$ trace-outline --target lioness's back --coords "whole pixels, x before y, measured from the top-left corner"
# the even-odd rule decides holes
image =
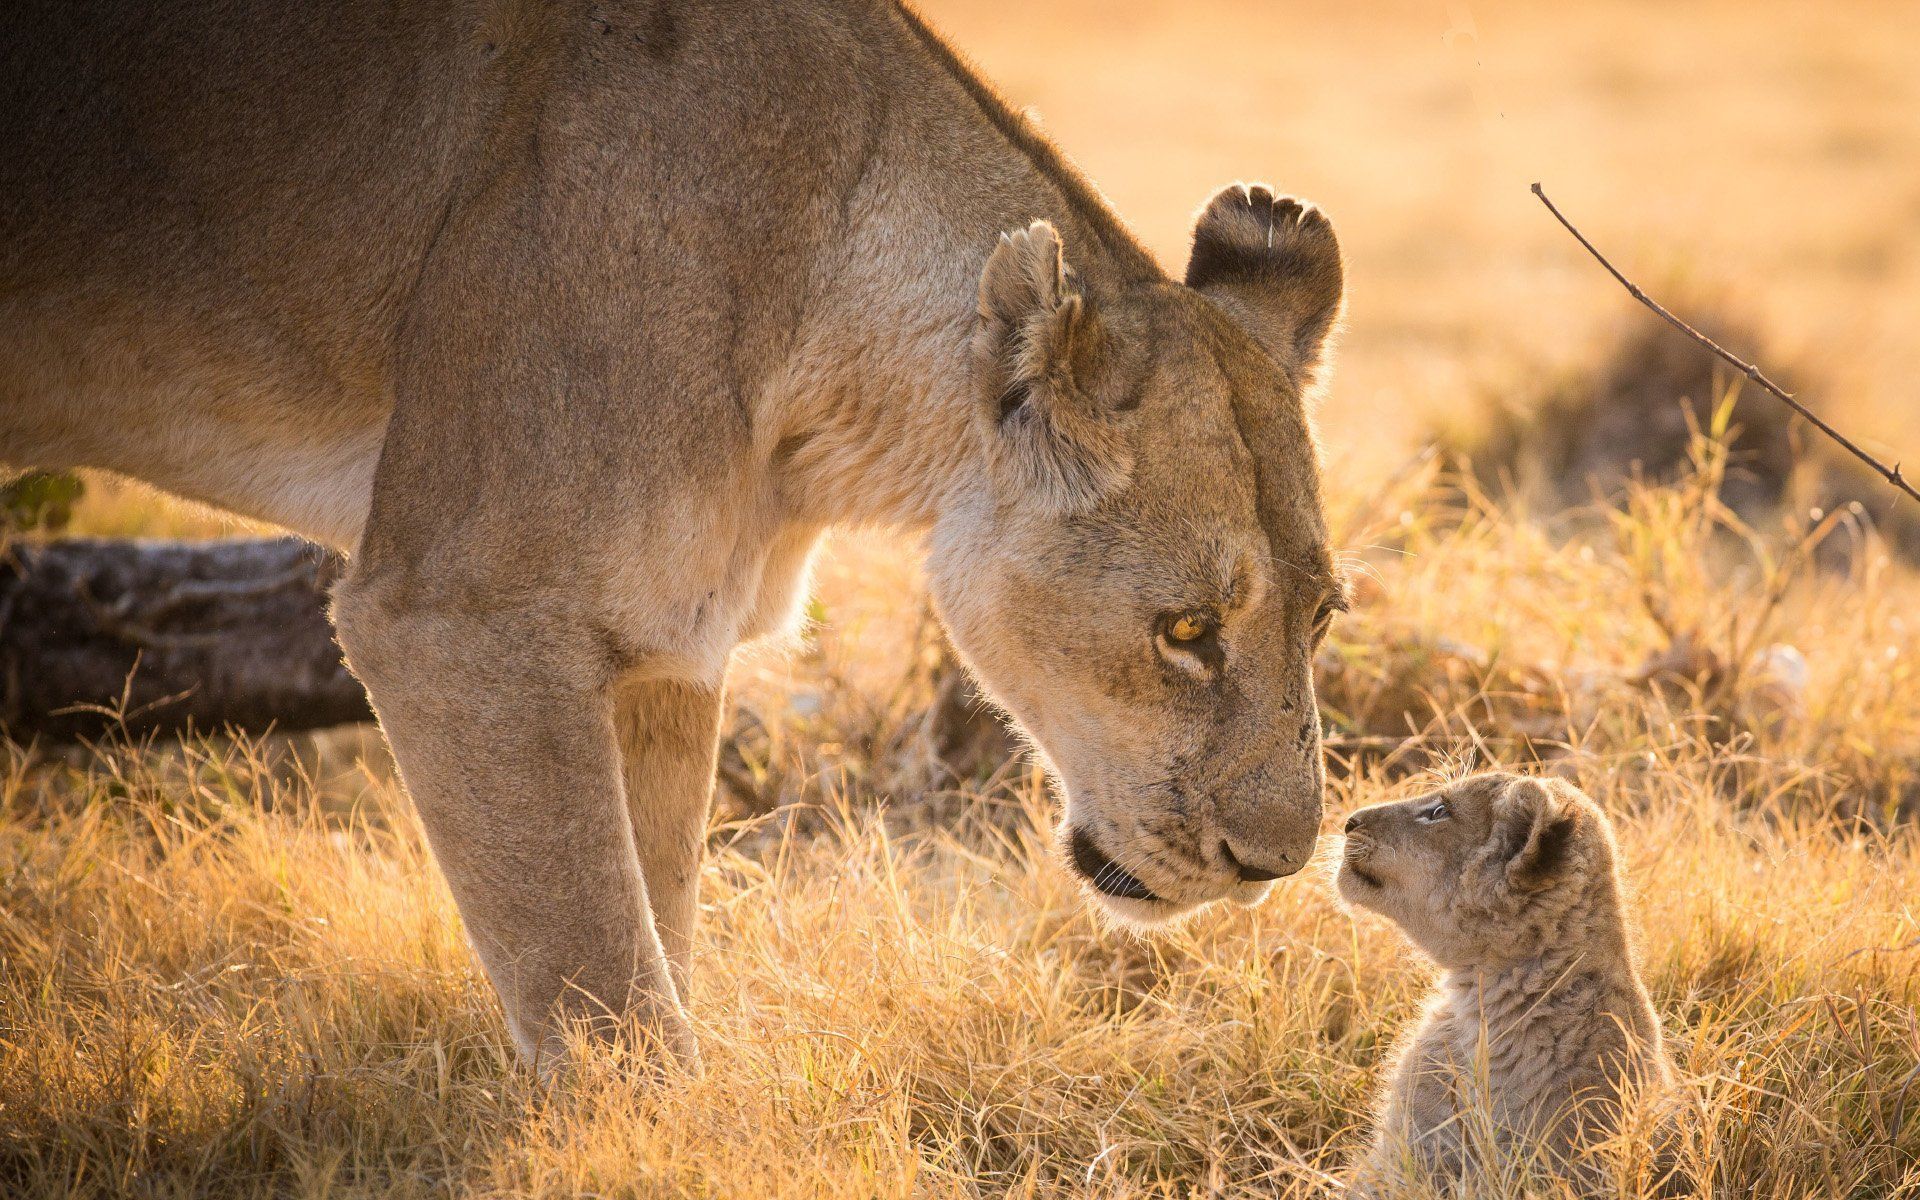
[[[392,329],[454,177],[466,96],[456,76],[450,6],[303,5],[122,3],[97,5],[27,4],[7,8],[0,121],[11,143],[0,159],[0,458],[44,466],[95,465],[121,470],[214,502],[246,502],[197,477],[195,464],[233,455],[236,442],[256,446],[266,514],[293,523],[337,497],[296,497],[319,476],[367,476],[386,412],[385,370]]]
[[[123,1],[117,4],[10,6],[1,68],[9,82],[0,111],[11,144],[0,160],[0,285],[12,301],[27,293],[93,310],[140,304],[181,320],[270,310],[329,359],[345,358],[369,314],[392,310],[440,209],[474,119],[463,111],[472,87],[460,77],[450,5],[379,5],[172,4]]]
[[[936,90],[900,78],[929,68],[891,6],[875,4],[669,3],[549,5],[195,3],[127,0],[111,5],[12,5],[0,19],[0,121],[11,143],[0,156],[0,460],[50,467],[98,465],[345,544],[358,528],[392,400],[391,373],[411,301],[431,254],[459,273],[459,256],[511,257],[518,247],[466,236],[513,204],[507,224],[532,241],[597,239],[627,274],[635,306],[620,314],[707,361],[735,360],[734,391],[777,363],[813,261],[842,233],[834,224],[880,135],[923,119]],[[230,463],[251,446],[245,478],[213,478],[208,463]]]

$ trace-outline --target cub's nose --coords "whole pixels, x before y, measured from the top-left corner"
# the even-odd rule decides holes
[[[1348,834],[1356,833],[1364,824],[1364,812],[1355,812],[1348,817],[1344,825],[1344,832]]]

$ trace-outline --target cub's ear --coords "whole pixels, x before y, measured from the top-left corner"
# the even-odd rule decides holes
[[[1278,195],[1262,184],[1235,184],[1216,193],[1198,215],[1185,283],[1220,303],[1301,383],[1311,382],[1322,361],[1343,302],[1344,272],[1340,249],[1330,221],[1312,204]]]
[[[1038,221],[1024,229],[1003,234],[981,276],[974,347],[977,373],[984,382],[982,402],[1002,458],[1011,468],[1013,482],[1049,510],[1063,514],[1083,510],[1126,482],[1132,462],[1118,422],[1095,401],[1090,385],[1105,353],[1106,334],[1092,305],[1074,286],[1057,230],[1048,222]]]
[[[1551,883],[1567,863],[1580,817],[1579,807],[1554,794],[1554,789],[1539,779],[1515,778],[1493,804],[1497,856],[1505,861],[1505,873],[1509,886],[1519,892],[1537,891]]]

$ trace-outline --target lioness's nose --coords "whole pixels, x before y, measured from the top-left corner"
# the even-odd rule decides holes
[[[1288,862],[1276,869],[1261,866],[1242,857],[1235,851],[1229,841],[1221,840],[1220,851],[1225,863],[1236,871],[1239,879],[1248,882],[1263,882],[1277,879],[1294,874],[1300,869],[1300,864]]]

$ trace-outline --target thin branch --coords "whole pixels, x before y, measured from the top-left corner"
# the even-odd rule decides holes
[[[1546,195],[1540,183],[1535,182],[1531,189],[1563,227],[1567,229],[1596,261],[1637,300],[1672,326],[1739,371],[1747,378],[1780,400],[1914,501],[1920,502],[1920,494],[1903,474],[1899,462],[1890,468],[1867,452],[1772,381],[1754,365],[1739,358],[1656,302],[1612,264],[1568,219]]]

